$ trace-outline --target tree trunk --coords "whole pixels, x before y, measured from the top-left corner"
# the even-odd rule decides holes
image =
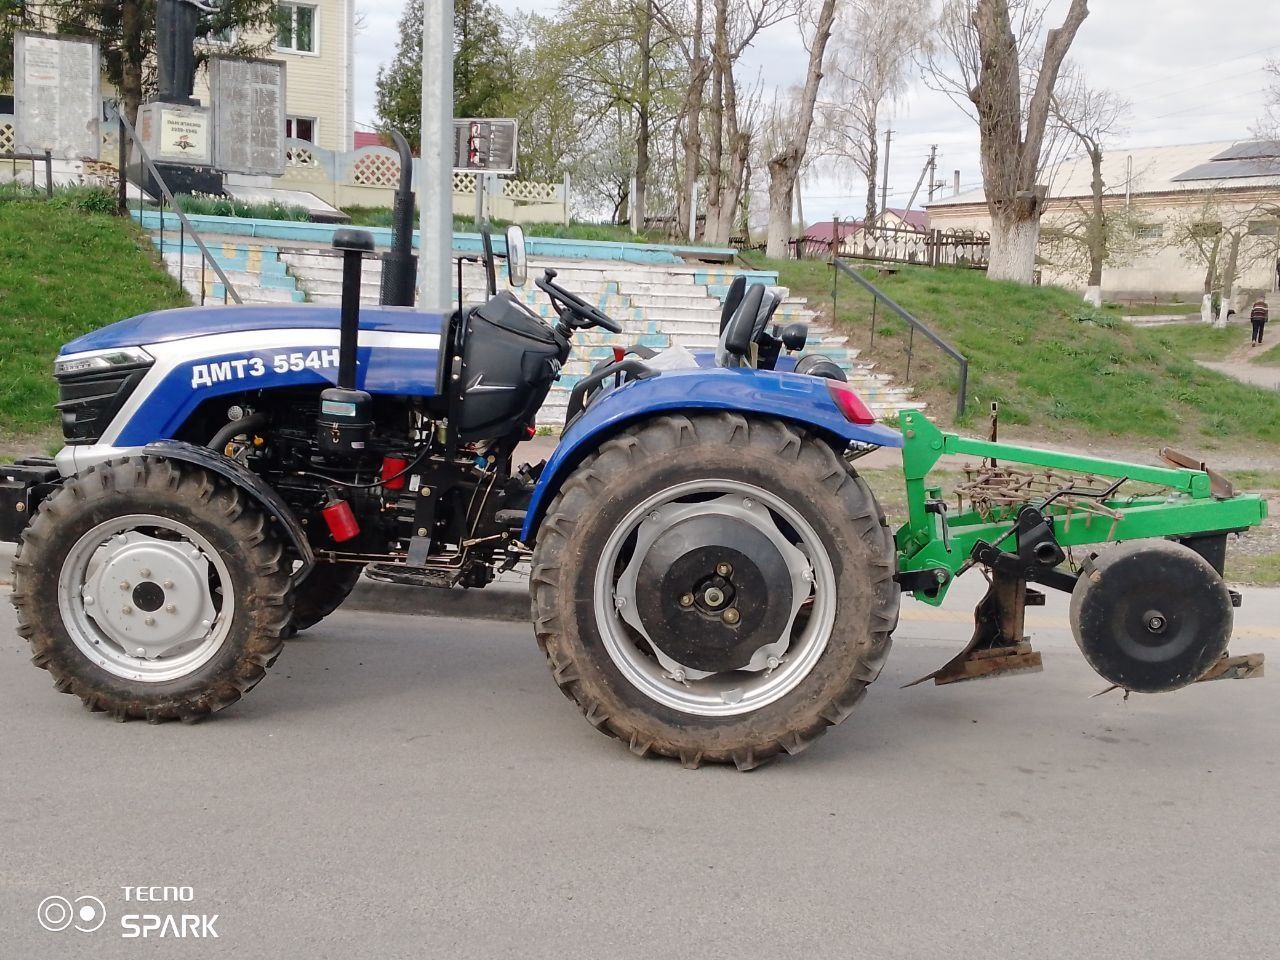
[[[685,96],[682,113],[684,125],[683,148],[683,184],[677,203],[677,236],[683,236],[696,212],[694,208],[696,187],[700,171],[702,141],[701,136],[701,115],[708,65],[702,53],[704,10],[704,0],[695,0],[692,30],[692,56],[690,64],[690,86]]]
[[[991,280],[1009,280],[1027,284],[1033,283],[1035,276],[1035,262],[1039,237],[1039,218],[1034,212],[1020,216],[1010,209],[993,218],[990,248],[990,259],[987,274]]]
[[[836,0],[824,0],[818,16],[808,63],[804,88],[800,96],[796,125],[789,142],[779,153],[768,161],[770,210],[766,253],[767,257],[780,259],[786,257],[791,231],[791,219],[794,190],[809,139],[817,96],[822,77],[822,69],[826,46],[832,31]]]
[[[863,233],[864,255],[869,255],[872,241],[872,231],[878,215],[877,196],[878,164],[878,120],[874,112],[869,110],[867,128],[867,164],[865,173],[867,178],[867,192],[862,234]]]
[[[1088,144],[1087,149],[1091,159],[1092,173],[1091,213],[1086,236],[1089,265],[1088,283],[1085,299],[1096,308],[1101,308],[1103,300],[1102,282],[1108,243],[1104,207],[1104,197],[1105,185],[1102,174],[1103,154],[1099,144]]]
[[[715,15],[713,33],[711,102],[709,108],[709,119],[711,138],[708,161],[706,204],[706,218],[702,236],[712,242],[719,242],[715,236],[721,222],[725,200],[725,156],[726,128],[731,107],[729,100],[733,84],[732,67],[728,53],[728,0],[713,0]]]
[[[1220,291],[1219,317],[1216,326],[1223,327],[1227,325],[1230,311],[1234,301],[1239,263],[1239,254],[1245,233],[1237,231],[1230,234],[1227,261],[1222,273]]]
[[[136,125],[138,111],[143,98],[143,85],[145,54],[143,39],[145,20],[141,0],[125,0],[121,7],[121,59],[120,98],[125,117],[131,125]]]
[[[645,227],[647,190],[647,182],[650,166],[651,48],[653,20],[652,11],[652,0],[646,0],[643,6],[639,48],[640,67],[636,147],[636,170],[634,195],[632,199],[633,224],[637,230],[643,231]]]
[[[770,177],[768,190],[769,206],[768,234],[766,249],[766,256],[772,259],[785,259],[788,255],[788,242],[790,237],[793,191],[795,176],[794,171],[788,178],[786,164],[790,157],[780,156],[769,160]],[[798,168],[798,160],[794,164]]]

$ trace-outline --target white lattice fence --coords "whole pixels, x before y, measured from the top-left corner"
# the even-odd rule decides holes
[[[400,163],[397,156],[376,150],[369,152],[359,152],[352,166],[352,182],[358,186],[381,187],[394,189],[399,185],[400,171]]]
[[[15,127],[11,116],[0,116],[0,153],[9,153],[14,151],[16,142],[15,131]]]
[[[561,185],[531,181],[507,180],[503,182],[503,196],[517,201],[542,203],[549,202],[555,202],[560,199]]]

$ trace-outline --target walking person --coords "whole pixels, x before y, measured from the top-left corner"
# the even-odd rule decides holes
[[[1268,305],[1265,299],[1260,299],[1253,305],[1251,313],[1252,335],[1251,346],[1262,345],[1264,331],[1269,315]]]

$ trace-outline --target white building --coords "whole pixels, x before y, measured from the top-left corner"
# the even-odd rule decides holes
[[[1104,158],[1105,205],[1115,213],[1122,209],[1133,236],[1123,263],[1105,267],[1102,286],[1107,299],[1146,298],[1155,295],[1178,295],[1193,301],[1203,295],[1207,262],[1189,249],[1188,234],[1193,229],[1209,240],[1218,230],[1223,236],[1219,257],[1227,257],[1232,233],[1240,233],[1238,296],[1277,289],[1277,267],[1280,262],[1280,144],[1262,141],[1231,141],[1164,147],[1110,150]],[[1054,228],[1074,219],[1091,203],[1092,166],[1087,155],[1065,159],[1048,175],[1048,197],[1042,222],[1043,232],[1051,236]],[[930,228],[990,231],[991,221],[982,189],[934,201],[928,207]],[[1052,245],[1042,238],[1041,257],[1044,282],[1083,289],[1086,277],[1066,268],[1053,255]]]

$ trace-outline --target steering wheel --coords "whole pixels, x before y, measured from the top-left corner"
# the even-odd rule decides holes
[[[543,278],[535,281],[536,286],[547,294],[556,310],[571,328],[586,329],[598,326],[616,334],[624,332],[621,324],[575,294],[554,283],[557,271],[551,268],[545,268]]]

